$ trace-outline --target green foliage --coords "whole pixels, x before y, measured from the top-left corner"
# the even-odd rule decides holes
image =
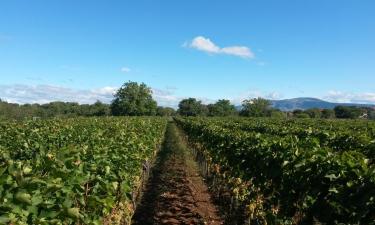
[[[22,123],[14,122],[0,122],[0,224],[103,224],[105,220],[109,224],[120,224],[120,219],[130,220],[134,210],[133,205],[134,195],[140,187],[143,164],[152,159],[163,139],[167,119],[134,117],[119,118],[86,118],[59,120],[61,119],[32,121]]]
[[[322,111],[321,118],[330,119],[336,118],[335,117],[335,111],[331,109],[323,109]]]
[[[209,104],[207,107],[209,112],[208,115],[211,116],[216,116],[220,117],[227,116],[231,116],[236,114],[235,106],[231,104],[229,100],[221,99],[222,100],[218,100],[215,104]]]
[[[301,118],[299,119],[306,118],[311,118],[310,115],[304,112],[295,114],[294,115],[295,118]]]
[[[7,119],[12,119],[21,120],[36,117],[41,118],[64,117],[71,117],[84,116],[88,117],[93,116],[108,116],[110,113],[109,105],[98,101],[95,103],[90,105],[88,104],[83,104],[64,102],[53,102],[45,104],[26,104],[22,105],[11,103],[4,102],[0,100],[0,118]]]
[[[293,117],[298,118],[311,118],[310,115],[311,114],[313,114],[313,112],[307,113],[308,112],[300,109],[297,109],[293,111]]]
[[[374,120],[375,120],[375,111],[370,111],[369,114],[369,119]]]
[[[337,118],[341,118],[356,119],[360,117],[363,113],[364,112],[363,109],[357,107],[349,106],[336,106],[334,109],[336,117]]]
[[[279,110],[272,110],[270,114],[270,117],[275,118],[281,119],[282,118],[286,118],[287,116],[287,114],[286,113]]]
[[[210,173],[227,182],[220,188],[236,197],[247,210],[247,215],[254,223],[267,220],[267,224],[312,224],[316,223],[331,224],[372,224],[374,220],[375,202],[375,167],[373,163],[375,158],[375,146],[373,141],[375,134],[375,123],[369,123],[365,121],[341,121],[308,119],[300,120],[279,120],[263,118],[251,119],[233,118],[229,119],[217,118],[175,118],[176,122],[187,134],[190,141],[197,144],[199,150],[208,160]]]
[[[149,116],[156,115],[157,105],[156,101],[152,97],[152,90],[143,83],[139,84],[137,82],[133,82],[129,81],[122,86],[117,92],[114,97],[116,98],[112,102],[111,107],[111,111],[113,115],[118,116],[126,116],[124,115],[133,116]]]
[[[313,108],[305,110],[305,113],[309,115],[310,118],[321,118],[322,114],[321,110],[317,108]]]
[[[240,113],[241,116],[252,117],[262,117],[269,116],[271,111],[271,103],[269,100],[258,97],[250,100],[244,100],[242,104],[242,109]]]
[[[156,115],[159,116],[164,116],[166,117],[175,115],[176,113],[175,109],[174,109],[170,107],[163,107],[159,106],[157,109],[157,111]]]
[[[186,116],[204,116],[206,115],[208,110],[206,106],[202,104],[202,102],[194,98],[187,98],[189,99],[185,99],[181,100],[178,106],[179,107],[178,111],[179,115]]]

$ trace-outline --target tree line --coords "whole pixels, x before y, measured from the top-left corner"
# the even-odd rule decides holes
[[[98,101],[93,104],[82,104],[67,102],[53,102],[45,104],[25,104],[21,105],[12,103],[8,103],[0,100],[0,118],[11,119],[38,118],[65,117],[73,117],[82,116],[86,117],[95,116],[171,116],[175,115],[190,116],[233,116],[256,117],[266,117],[285,118],[289,117],[298,118],[325,118],[329,119],[336,118],[348,118],[353,119],[362,118],[375,119],[375,111],[371,108],[363,108],[347,106],[337,106],[333,109],[320,109],[316,108],[305,110],[295,110],[291,112],[284,112],[272,107],[271,101],[261,98],[256,98],[244,100],[241,106],[237,107],[228,100],[222,99],[212,104],[203,104],[201,101],[194,98],[187,98],[180,101],[177,110],[170,107],[164,107],[158,106],[156,101],[152,97],[152,90],[146,84],[128,81],[116,92],[113,100],[109,105]]]
[[[205,105],[200,101],[193,98],[181,100],[177,113],[180,115],[187,116],[234,116],[257,117],[291,118],[315,118],[332,119],[336,118],[343,119],[375,119],[375,109],[367,107],[343,106],[339,105],[331,109],[325,109],[313,108],[305,110],[297,109],[291,112],[286,112],[273,108],[271,101],[261,98],[255,98],[243,101],[241,106],[237,109],[227,100],[222,99],[213,104]]]

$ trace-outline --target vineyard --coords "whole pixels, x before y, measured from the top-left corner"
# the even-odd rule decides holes
[[[121,224],[128,224],[134,212],[134,200],[142,181],[143,170],[154,156],[163,140],[165,128],[167,123],[166,119],[156,118],[123,118],[85,119],[79,119],[35,121],[21,123],[4,121],[0,123],[0,224]]]
[[[366,121],[342,120],[294,120],[258,118],[240,118],[174,117],[174,123],[158,117],[111,117],[99,118],[53,119],[21,122],[0,120],[0,224],[12,225],[33,224],[130,224],[136,213],[134,224],[185,224],[222,224],[208,194],[202,194],[208,187],[212,197],[220,210],[226,224],[375,224],[375,123]],[[154,170],[154,177],[148,178],[148,169]],[[147,186],[145,197],[141,202],[143,187]],[[197,170],[206,179],[204,185]],[[192,164],[195,159],[198,169]],[[136,207],[141,209],[137,214]]]
[[[240,119],[176,118],[176,122],[186,133],[192,145],[196,149],[205,174],[211,181],[212,188],[223,205],[230,206],[227,210],[239,220],[235,223],[274,224],[309,224],[316,223],[339,224],[375,224],[375,168],[374,164],[375,144],[375,124],[364,121],[298,120]]]

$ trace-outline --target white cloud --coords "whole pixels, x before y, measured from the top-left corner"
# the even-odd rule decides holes
[[[274,100],[276,100],[281,99],[283,95],[277,92],[270,92],[272,93],[268,93],[263,96],[267,99]]]
[[[198,50],[204,51],[210,53],[218,53],[220,52],[220,48],[213,43],[210,39],[200,36],[194,38],[189,46]]]
[[[122,67],[121,70],[121,72],[126,73],[128,73],[132,70],[130,68],[126,67]]]
[[[260,96],[260,92],[254,91],[247,91],[249,92],[245,92],[241,93],[237,96],[230,98],[231,103],[235,105],[241,105],[244,100],[246,99],[250,99]]]
[[[93,103],[98,100],[107,103],[111,102],[113,95],[117,88],[113,87],[105,87],[96,89],[88,90],[81,90],[51,85],[21,85],[0,85],[0,98],[8,102],[24,104],[25,103],[38,103],[42,104],[54,101],[77,102],[82,104],[86,104]]]
[[[225,47],[221,49],[221,52],[225,54],[237,56],[245,58],[254,58],[254,53],[252,53],[248,47],[240,46],[233,46],[229,47]]]
[[[93,92],[101,95],[106,96],[110,95],[113,96],[116,92],[118,88],[114,87],[107,86],[107,87],[100,88],[98,89],[94,89]]]
[[[154,101],[155,100],[156,100],[160,106],[176,108],[178,107],[178,103],[184,98],[174,95],[174,92],[169,89],[165,90],[154,88],[152,89]]]
[[[202,36],[197,36],[192,40],[190,44],[186,43],[182,46],[187,47],[185,46],[192,48],[212,54],[223,54],[236,56],[244,58],[254,58],[255,54],[248,47],[244,46],[232,46],[222,47],[222,48],[218,46],[208,38],[206,38]]]
[[[112,100],[114,95],[118,89],[118,87],[107,86],[100,88],[88,90],[83,90],[51,85],[26,85],[16,84],[14,85],[0,85],[0,98],[5,101],[12,103],[17,103],[21,104],[30,103],[30,104],[37,103],[42,104],[55,101],[72,102],[77,102],[81,104],[92,104],[98,100],[109,104]],[[153,88],[153,98],[162,106],[177,107],[179,102],[184,98],[175,96],[171,89],[162,90]]]
[[[241,93],[237,96],[230,99],[233,104],[237,105],[241,105],[242,103],[242,101],[249,99],[261,97],[262,98],[273,100],[277,100],[282,98],[284,96],[280,93],[276,92],[266,92],[258,90],[248,90]]]
[[[330,90],[327,95],[322,98],[328,101],[342,103],[356,103],[371,104],[375,104],[375,93],[368,92],[362,93],[345,92],[333,90]]]
[[[166,107],[171,107],[177,109],[180,101],[187,98],[195,98],[200,101],[204,104],[208,104],[215,103],[217,100],[207,98],[203,97],[189,96],[179,96],[175,95],[174,91],[178,89],[175,87],[166,87],[166,89],[160,89],[154,88],[152,89],[153,93],[153,97],[158,103],[158,105]]]

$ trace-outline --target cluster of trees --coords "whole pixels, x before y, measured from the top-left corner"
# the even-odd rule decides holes
[[[234,105],[231,104],[229,100],[218,100],[216,103],[207,105],[202,104],[202,102],[194,98],[187,98],[189,99],[184,99],[179,103],[177,112],[179,115],[186,116],[232,116],[237,114],[236,110]]]
[[[292,112],[292,116],[298,118],[321,118],[330,119],[334,118],[345,119],[356,119],[360,118],[375,119],[375,110],[372,108],[365,107],[345,106],[337,106],[333,109],[322,109],[314,108],[306,110],[295,110]]]
[[[336,112],[332,109],[327,109],[311,108],[313,109],[303,110],[299,110],[301,109],[294,110],[291,114],[292,117],[299,118],[320,118],[331,119],[336,118],[335,113]]]
[[[178,106],[178,110],[168,107],[164,107],[158,106],[156,101],[152,97],[152,90],[143,83],[139,84],[136,82],[129,81],[122,86],[114,96],[114,99],[111,104],[105,104],[99,101],[91,105],[85,104],[58,102],[53,102],[46,104],[27,104],[21,105],[4,102],[0,100],[0,118],[6,118],[19,119],[35,117],[45,118],[56,117],[96,116],[161,116],[172,116],[176,114],[184,116],[234,116],[257,117],[271,117],[284,118],[288,117],[303,118],[359,118],[365,116],[370,119],[375,119],[375,113],[374,109],[345,106],[338,106],[333,109],[319,109],[315,108],[306,110],[295,110],[292,112],[283,112],[277,109],[273,108],[270,101],[262,98],[256,98],[248,100],[244,100],[240,109],[238,109],[228,100],[222,99],[213,104],[206,105],[194,98],[189,98],[181,100]]]
[[[349,118],[353,119],[358,118],[362,116],[371,116],[371,113],[373,113],[373,110],[370,108],[366,108],[350,106],[337,106],[334,108],[335,116],[338,118]]]
[[[157,102],[152,98],[152,92],[151,88],[147,86],[143,83],[139,84],[137,82],[133,82],[129,81],[122,86],[117,92],[114,96],[115,97],[110,106],[111,115],[118,116],[170,116],[174,115],[176,111],[172,107],[167,107],[157,106]]]
[[[292,112],[283,112],[277,109],[273,108],[270,101],[262,98],[256,98],[248,100],[243,100],[241,108],[242,109],[236,110],[235,106],[231,104],[229,100],[225,100],[223,99],[218,101],[214,104],[205,105],[200,101],[194,98],[189,98],[181,101],[179,104],[177,114],[185,116],[234,116],[236,115],[248,117],[265,117],[284,118],[288,117],[297,118],[318,118],[331,119],[335,118],[346,119],[356,119],[360,118],[375,119],[375,112],[374,108],[359,107],[351,106],[337,106],[333,109],[324,109],[314,108],[306,110],[295,110]]]
[[[286,117],[286,114],[277,109],[271,108],[271,101],[261,98],[256,98],[248,100],[243,101],[241,109],[237,110],[235,106],[231,104],[229,100],[222,99],[213,104],[204,105],[202,102],[194,98],[190,98],[184,99],[179,103],[177,114],[184,116],[234,116],[259,117]]]
[[[92,116],[103,116],[110,115],[110,108],[108,104],[105,104],[99,101],[93,104],[82,104],[66,102],[53,102],[45,104],[24,104],[22,105],[13,103],[9,103],[0,100],[0,118],[10,119],[14,119],[18,120],[26,118],[40,118],[63,117],[72,117],[83,116],[87,117]]]
[[[152,90],[144,84],[139,84],[135,82],[127,82],[118,90],[114,97],[115,97],[111,104],[106,104],[98,101],[93,104],[81,104],[69,102],[53,102],[46,104],[23,104],[23,105],[12,103],[8,103],[0,100],[0,119],[13,119],[20,120],[26,118],[40,118],[63,117],[73,117],[82,116],[86,117],[95,116],[108,116],[112,115],[117,116],[123,115],[134,116],[156,116],[154,115],[163,116],[170,116],[175,114],[175,109],[168,107],[158,107],[156,102],[152,98]]]

